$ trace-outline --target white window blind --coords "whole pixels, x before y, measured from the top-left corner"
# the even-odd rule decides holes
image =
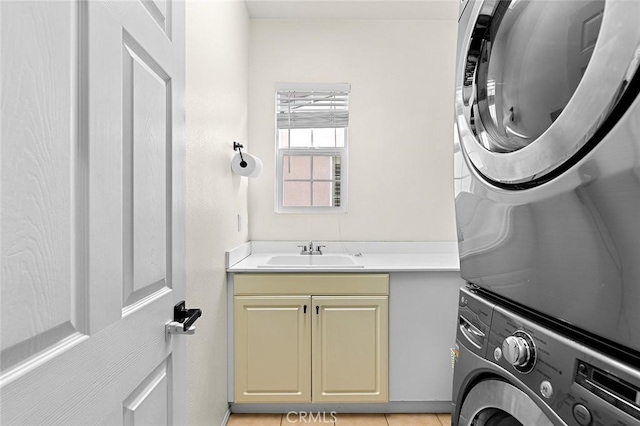
[[[344,128],[348,127],[349,114],[348,109],[348,92],[340,91],[277,91],[277,129],[338,128]]]

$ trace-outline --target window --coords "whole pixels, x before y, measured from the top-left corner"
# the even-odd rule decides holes
[[[350,86],[346,84],[304,84],[282,83],[276,85],[276,140],[277,160],[276,183],[276,211],[286,213],[325,213],[346,212],[347,133],[348,129],[348,101]]]

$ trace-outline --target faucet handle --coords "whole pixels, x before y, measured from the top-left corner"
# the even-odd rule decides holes
[[[306,253],[308,252],[307,247],[306,245],[297,245],[297,247],[301,248],[301,254]]]
[[[316,253],[318,254],[322,254],[322,250],[321,249],[326,247],[326,245],[319,245],[317,246],[316,247]]]

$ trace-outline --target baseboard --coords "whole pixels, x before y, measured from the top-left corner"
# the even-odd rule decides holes
[[[243,404],[231,403],[230,410],[234,413],[251,413],[280,414],[292,412],[304,412],[313,413],[324,412],[328,413],[332,412],[339,413],[451,413],[452,409],[452,405],[451,401],[428,401],[430,402],[418,401],[414,402],[408,401],[397,401],[388,403],[376,404],[266,404]]]

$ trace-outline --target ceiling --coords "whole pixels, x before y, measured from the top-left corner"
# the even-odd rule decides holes
[[[457,20],[459,4],[459,0],[306,0],[245,0],[250,19],[339,19],[362,20],[435,20],[439,21],[448,20]]]

